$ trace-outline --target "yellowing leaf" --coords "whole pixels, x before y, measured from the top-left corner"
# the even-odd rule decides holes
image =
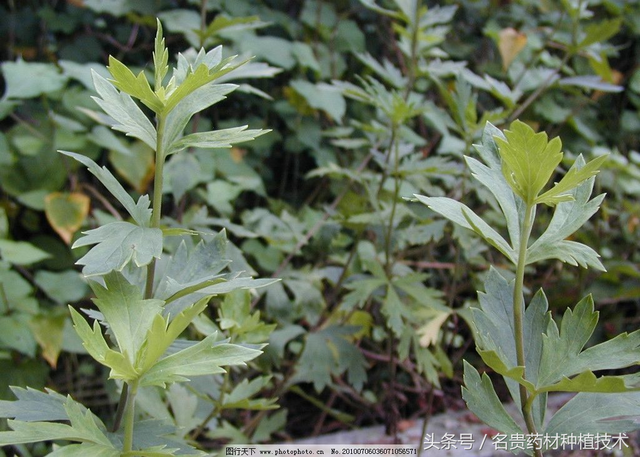
[[[70,193],[53,192],[46,196],[45,201],[45,212],[47,219],[52,227],[61,237],[69,245],[74,233],[81,227],[89,211],[90,201],[89,197],[81,193],[76,192]]]
[[[31,320],[29,324],[32,330],[35,339],[42,349],[42,357],[49,363],[52,368],[56,368],[57,360],[62,348],[64,329],[66,318],[63,314],[56,316],[37,316]]]
[[[121,152],[114,150],[110,151],[109,156],[109,160],[119,175],[123,177],[125,181],[135,188],[138,193],[143,194],[146,192],[149,185],[153,181],[155,167],[153,150],[143,143],[135,142],[129,148],[131,153],[126,155]]]
[[[512,62],[522,50],[525,46],[527,42],[527,35],[510,27],[500,30],[498,46],[503,63],[503,68],[506,72]]]
[[[420,342],[420,346],[427,347],[433,344],[436,344],[439,333],[441,327],[449,316],[451,314],[447,312],[438,312],[438,314],[434,317],[425,325],[420,328],[417,333],[421,335]]]

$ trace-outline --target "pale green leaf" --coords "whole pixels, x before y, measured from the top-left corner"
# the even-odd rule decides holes
[[[65,151],[58,151],[62,154],[73,158],[87,167],[92,174],[97,177],[100,181],[109,191],[125,208],[137,223],[142,227],[148,227],[151,216],[150,201],[147,195],[141,196],[136,203],[119,182],[106,167],[101,167],[89,158],[83,155]]]
[[[578,159],[561,180],[552,188],[538,197],[534,202],[554,206],[561,202],[573,199],[573,195],[569,192],[577,187],[586,180],[594,176],[600,171],[600,167],[608,157],[608,155],[604,155],[594,159],[585,165],[582,159]]]
[[[40,95],[56,92],[62,89],[65,85],[68,79],[66,75],[61,74],[56,66],[51,63],[24,62],[21,58],[14,62],[5,62],[1,64],[2,72],[4,76],[6,90],[3,99],[23,99],[36,97]]]
[[[0,417],[5,418],[11,418],[21,421],[29,422],[40,421],[52,421],[69,420],[64,407],[67,398],[49,389],[44,392],[27,387],[26,389],[19,387],[12,386],[11,390],[18,400],[13,401],[8,401],[0,400]]]
[[[598,254],[591,248],[578,242],[565,240],[583,225],[598,209],[605,195],[599,196],[589,200],[594,186],[594,177],[585,181],[576,188],[569,191],[570,201],[558,203],[555,208],[552,219],[547,229],[527,250],[527,263],[529,264],[552,258],[557,258],[573,265],[590,266],[604,272],[604,268],[598,258]],[[573,166],[579,168],[584,165],[584,160],[580,156]]]
[[[0,240],[0,256],[4,260],[13,264],[20,265],[28,265],[42,261],[51,257],[50,254],[38,248],[27,242],[19,242],[8,240]]]
[[[639,363],[638,350],[640,346],[640,330],[629,334],[625,333],[583,351],[582,350],[594,331],[598,320],[598,313],[594,311],[593,299],[589,296],[579,302],[573,310],[569,309],[565,312],[559,331],[554,321],[550,321],[547,331],[543,337],[544,341],[537,383],[537,388],[541,390],[560,382],[569,386],[571,381],[565,379],[576,375],[580,375],[575,383],[590,383],[594,386],[598,385],[591,375],[583,372],[624,368]],[[616,381],[603,381],[603,385],[607,386]]]
[[[462,395],[469,409],[477,416],[488,425],[499,431],[508,435],[523,434],[522,430],[504,408],[494,389],[490,379],[486,373],[480,376],[476,369],[464,360],[464,386],[462,389]]]
[[[209,67],[206,62],[199,65],[193,70],[189,67],[183,80],[168,96],[166,103],[163,109],[163,114],[167,114],[176,107],[179,102],[202,86],[210,83],[247,62],[246,60],[236,64],[231,63],[236,58],[233,56],[223,60],[215,66]]]
[[[234,144],[253,140],[257,137],[269,132],[271,130],[261,130],[253,129],[247,130],[247,126],[238,127],[218,130],[214,131],[197,133],[190,134],[173,143],[166,154],[173,154],[189,147],[204,148],[229,148]]]
[[[143,299],[142,294],[137,286],[130,284],[120,273],[112,272],[104,277],[105,287],[96,282],[92,282],[91,286],[96,296],[94,302],[108,323],[115,336],[120,351],[128,356],[132,363],[135,363],[136,357],[145,340],[156,315],[162,311],[163,301],[155,299]]]
[[[168,383],[189,381],[189,377],[221,373],[226,372],[221,366],[244,365],[262,353],[260,350],[253,349],[224,342],[216,341],[218,334],[212,334],[203,340],[185,349],[179,351],[158,361],[141,379],[141,386],[148,386],[155,385],[163,387]]]
[[[549,141],[546,132],[537,133],[526,124],[520,121],[515,121],[511,124],[510,129],[504,131],[506,140],[496,136],[495,140],[499,147],[499,152],[502,159],[502,167],[505,178],[514,191],[528,204],[533,204],[540,193],[552,176],[562,159],[562,144],[559,138],[555,138]]]
[[[558,80],[558,84],[561,86],[574,86],[584,88],[584,89],[595,90],[603,92],[611,92],[615,93],[624,91],[624,86],[612,84],[605,81],[599,76],[595,75],[585,75],[581,76],[569,77]]]
[[[106,79],[97,73],[92,71],[93,83],[97,93],[101,97],[93,97],[94,101],[98,104],[111,119],[109,123],[114,130],[120,131],[128,135],[139,139],[155,150],[157,139],[157,131],[148,118],[128,94],[119,91]]]
[[[121,455],[120,451],[110,446],[88,443],[83,443],[81,444],[74,444],[61,447],[46,455],[49,457],[85,457],[89,455],[92,457],[120,457]]]
[[[319,109],[325,112],[335,121],[340,123],[346,111],[346,103],[340,91],[334,87],[326,84],[320,84],[316,85],[304,80],[293,80],[290,84],[293,89],[303,97],[312,108]]]
[[[208,108],[218,102],[225,99],[228,94],[238,87],[233,84],[214,84],[210,83],[199,88],[190,94],[183,98],[167,116],[165,133],[163,139],[163,150],[170,151],[174,142],[179,139],[192,116]]]
[[[134,367],[130,359],[121,353],[110,349],[103,336],[98,321],[94,321],[93,328],[91,328],[84,318],[74,309],[70,307],[71,316],[74,324],[74,328],[81,340],[84,347],[87,351],[95,360],[111,369],[110,378],[128,380],[137,379],[139,373]]]
[[[415,194],[417,200],[426,205],[431,209],[464,228],[474,231],[491,245],[497,249],[507,257],[511,262],[516,263],[516,253],[503,237],[475,213],[465,205],[453,199],[442,197],[427,197]]]
[[[165,352],[169,347],[198,315],[208,306],[209,298],[205,297],[181,312],[171,320],[171,316],[164,317],[159,314],[155,316],[147,334],[145,339],[143,351],[142,350],[138,364],[143,372],[147,371]]]
[[[630,392],[628,393],[609,394],[595,393],[579,393],[561,408],[552,418],[544,431],[545,435],[566,434],[586,434],[607,433],[612,434],[632,432],[638,429],[637,415],[640,408],[640,392]]]
[[[476,160],[470,157],[465,158],[473,177],[483,184],[495,197],[506,219],[509,237],[515,253],[518,251],[520,242],[520,227],[518,207],[515,196],[504,176],[502,172],[501,160],[496,142],[494,137],[504,138],[502,132],[490,123],[488,121],[483,132],[482,141],[480,145],[475,145],[476,149],[485,163],[483,164]]]
[[[79,239],[74,243],[73,248],[96,244],[87,254],[76,262],[84,266],[82,273],[86,276],[104,275],[112,271],[122,271],[125,266],[131,262],[140,267],[148,265],[155,258],[161,258],[163,243],[162,231],[158,228],[140,227],[127,222],[120,221],[109,223],[98,228],[84,232],[85,236]]]

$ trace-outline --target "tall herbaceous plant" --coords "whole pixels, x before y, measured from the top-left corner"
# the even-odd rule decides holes
[[[596,376],[595,372],[625,368],[640,363],[640,331],[625,333],[584,350],[597,325],[598,315],[591,296],[584,297],[574,308],[565,310],[559,327],[551,316],[543,289],[538,290],[525,307],[525,274],[528,266],[548,259],[558,259],[568,264],[605,271],[594,249],[569,239],[598,209],[605,195],[591,198],[595,177],[607,156],[598,157],[588,163],[579,155],[568,171],[552,186],[548,186],[563,158],[562,144],[559,138],[548,139],[545,133],[537,133],[525,123],[516,120],[504,133],[488,122],[483,134],[482,143],[476,147],[482,161],[466,156],[466,162],[473,176],[493,194],[505,218],[509,241],[467,206],[450,198],[417,196],[418,200],[455,223],[474,232],[504,255],[515,267],[515,278],[509,279],[492,266],[486,277],[483,292],[479,292],[479,305],[471,311],[477,350],[484,362],[503,377],[513,399],[520,409],[522,418],[512,418],[501,404],[488,374],[480,375],[474,367],[465,362],[463,396],[468,406],[479,418],[512,440],[524,434],[534,436],[526,453],[540,456],[553,442],[545,438],[563,434],[574,437],[628,432],[639,428],[636,419],[640,410],[640,378],[637,374]],[[545,417],[548,392],[575,392],[579,393],[549,419]],[[537,210],[544,206],[555,208],[548,227],[532,243]]]
[[[176,430],[152,420],[138,420],[135,409],[137,390],[152,386],[166,388],[168,384],[184,382],[195,376],[225,373],[223,366],[242,365],[258,356],[262,346],[230,344],[214,332],[201,341],[192,341],[179,338],[192,321],[206,309],[212,296],[268,284],[272,280],[255,280],[241,273],[227,271],[230,262],[224,254],[226,242],[224,230],[207,243],[194,241],[199,234],[191,230],[162,226],[163,167],[168,156],[192,148],[227,148],[236,143],[251,140],[268,131],[248,130],[247,126],[183,135],[184,129],[195,114],[222,100],[238,86],[231,84],[215,84],[217,79],[246,63],[232,57],[223,59],[221,46],[207,52],[201,50],[191,62],[181,54],[169,80],[168,54],[159,21],[154,54],[154,79],[152,87],[143,71],[137,75],[115,58],[109,58],[110,81],[93,72],[97,103],[109,117],[101,116],[114,129],[141,140],[155,151],[153,202],[147,194],[134,201],[110,171],[81,154],[60,151],[87,167],[128,213],[129,219],[110,222],[85,233],[73,246],[93,246],[79,261],[95,295],[94,302],[99,311],[89,311],[93,325],[79,312],[70,307],[74,327],[89,354],[98,362],[110,369],[110,378],[117,380],[123,389],[112,432],[97,416],[78,402],[49,390],[45,393],[29,389],[13,389],[19,400],[12,402],[0,401],[0,417],[9,418],[10,431],[0,432],[0,445],[7,445],[56,440],[75,443],[55,449],[51,456],[73,456],[98,455],[102,457],[133,456],[204,455],[180,438]],[[183,237],[171,256],[162,252],[166,237]],[[154,114],[153,123],[134,99]]]

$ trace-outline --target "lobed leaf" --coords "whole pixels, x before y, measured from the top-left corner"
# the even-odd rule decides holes
[[[474,212],[464,204],[452,199],[444,197],[427,197],[415,194],[414,195],[416,199],[436,212],[462,227],[473,231],[506,256],[511,262],[516,263],[516,254],[514,250],[499,233],[490,226]]]
[[[154,385],[164,387],[168,383],[189,381],[189,376],[198,376],[210,374],[224,373],[222,366],[242,365],[260,355],[262,351],[215,340],[218,338],[217,334],[212,334],[201,341],[160,360],[147,372],[141,378],[141,386],[149,386]]]
[[[94,87],[100,98],[96,97],[92,97],[95,102],[102,108],[104,112],[110,116],[109,123],[113,129],[124,133],[128,136],[132,136],[141,140],[150,147],[155,150],[157,141],[157,134],[156,130],[148,118],[128,94],[123,92],[118,92],[116,88],[106,79],[94,71],[92,71],[92,76]]]
[[[502,168],[505,178],[515,193],[521,197],[527,204],[533,205],[540,192],[550,179],[561,161],[563,155],[561,151],[562,143],[557,137],[549,141],[546,132],[535,133],[533,129],[523,122],[516,120],[511,124],[510,129],[503,131],[506,139],[496,136],[495,140],[499,147],[499,152],[502,159]]]
[[[121,352],[128,357],[132,364],[135,364],[138,352],[142,347],[154,321],[155,316],[161,313],[164,301],[155,299],[144,299],[138,287],[129,283],[121,273],[113,272],[104,277],[105,286],[93,281],[90,285],[96,296],[94,302],[108,323],[115,337]]]
[[[259,130],[255,129],[247,130],[247,126],[237,127],[207,132],[196,133],[190,134],[177,141],[172,144],[166,154],[173,154],[189,147],[202,148],[230,148],[232,144],[250,141],[257,137],[269,132],[271,130]]]
[[[151,217],[150,201],[147,195],[141,196],[136,204],[119,182],[106,167],[101,167],[89,158],[83,155],[67,151],[60,151],[60,153],[76,160],[86,166],[89,170],[126,209],[139,226],[144,227],[148,227]]]
[[[119,90],[139,99],[146,106],[156,113],[162,113],[166,105],[151,88],[143,70],[136,77],[129,68],[113,56],[109,56],[109,66],[107,67],[113,78],[112,83]]]
[[[157,228],[142,227],[126,222],[112,222],[95,229],[83,232],[85,236],[79,239],[74,243],[73,248],[96,244],[87,254],[76,262],[84,266],[82,273],[86,276],[104,275],[112,271],[122,271],[126,265],[132,262],[139,267],[147,265],[155,258],[161,258],[163,243],[162,230]]]

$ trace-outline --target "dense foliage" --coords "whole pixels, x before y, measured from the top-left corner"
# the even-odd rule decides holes
[[[138,417],[175,424],[171,443],[198,442],[205,448],[228,442],[278,441],[358,425],[384,422],[392,435],[403,417],[427,418],[432,411],[461,406],[462,359],[501,371],[485,352],[473,353],[472,314],[485,308],[475,291],[506,288],[516,272],[515,247],[499,241],[518,239],[518,228],[491,186],[477,176],[487,155],[502,130],[547,132],[549,138],[562,137],[562,149],[548,147],[554,161],[544,180],[524,189],[506,172],[504,184],[528,204],[560,205],[569,188],[553,193],[547,182],[564,182],[556,169],[578,170],[586,161],[602,171],[582,189],[572,230],[560,230],[551,253],[538,248],[526,266],[525,294],[542,288],[555,317],[590,293],[602,319],[590,343],[614,341],[617,334],[637,329],[640,300],[640,117],[639,50],[640,2],[608,0],[519,1],[321,0],[111,0],[5,2],[0,8],[4,88],[0,116],[0,400],[15,399],[8,386],[49,387],[87,405],[111,429],[122,385],[108,380],[109,370],[95,363],[72,328],[72,319],[103,319],[91,300],[124,275],[135,284],[129,270],[151,264],[161,254],[151,249],[114,249],[136,238],[140,244],[164,233],[164,253],[192,264],[213,259],[221,263],[205,267],[241,280],[249,276],[281,279],[267,287],[231,292],[222,288],[182,336],[186,341],[215,337],[239,345],[269,345],[246,367],[200,377],[163,389],[149,385],[137,392]],[[222,44],[221,58],[254,59],[215,79],[217,91],[167,133],[166,165],[158,167],[155,115],[168,114],[175,106],[161,95],[168,65],[179,75],[208,61],[206,52]],[[416,194],[463,201],[493,230],[486,245],[476,221],[461,209],[454,225],[412,197]],[[144,202],[158,173],[165,178],[153,207],[162,206],[162,219],[146,224]],[[215,142],[204,132],[225,131],[248,140],[267,127],[273,131],[228,149],[210,150],[236,142]],[[540,206],[530,237],[543,246],[542,227],[554,226],[554,210]],[[63,396],[13,389],[20,402],[48,402],[60,411]],[[128,102],[114,87],[137,98],[142,121],[129,118]],[[119,197],[105,182],[102,165],[127,187]],[[156,17],[163,23],[169,54],[158,44]],[[65,415],[80,422],[84,411],[68,403]],[[178,290],[169,282],[156,288],[165,300]],[[106,288],[82,278],[108,274]],[[185,287],[198,277],[186,272],[176,282]],[[515,380],[497,394],[506,399],[520,381]],[[73,151],[90,172],[57,150]],[[607,198],[588,201],[592,186]],[[588,300],[581,301],[589,317],[595,315]],[[46,447],[34,447],[33,456],[46,454]],[[464,376],[484,383],[474,370]],[[106,226],[120,228],[105,235]]]

